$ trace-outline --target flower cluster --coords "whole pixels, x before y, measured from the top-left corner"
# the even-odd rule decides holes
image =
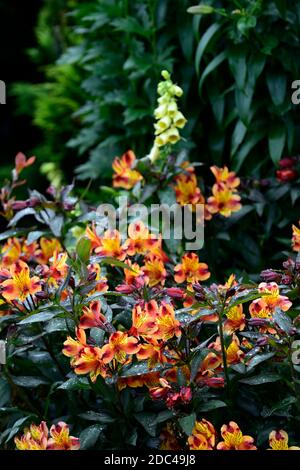
[[[200,420],[202,421],[196,421],[191,435],[188,439],[189,450],[247,450],[257,450],[257,447],[255,446],[253,437],[243,434],[237,423],[230,421],[229,424],[225,424],[221,427],[220,434],[221,439],[217,444],[217,434],[215,428],[212,423],[205,419]],[[274,430],[269,435],[269,450],[300,450],[300,447],[294,446],[289,447],[288,442],[288,434],[283,430]]]
[[[240,179],[236,176],[234,172],[230,172],[227,167],[221,168],[214,166],[210,168],[215,177],[216,181],[212,188],[212,196],[208,198],[207,204],[207,208],[210,213],[213,214],[219,213],[225,217],[230,217],[231,214],[240,210],[242,205],[240,203],[241,199],[237,192],[237,188],[240,183]]]
[[[193,209],[196,204],[204,204],[204,218],[209,221],[213,215],[220,214],[225,217],[230,217],[233,212],[238,212],[241,208],[241,198],[237,193],[237,189],[240,183],[239,179],[234,172],[229,172],[228,167],[220,168],[213,166],[210,168],[215,177],[216,181],[212,188],[212,195],[206,201],[198,185],[197,180],[193,166],[186,164],[181,165],[183,169],[182,173],[176,176],[174,189],[177,202],[181,205],[191,205]]]
[[[173,84],[170,75],[167,71],[163,71],[162,74],[164,81],[160,82],[157,89],[159,97],[158,100],[158,107],[154,110],[154,115],[157,121],[155,124],[155,136],[156,134],[155,144],[158,148],[169,144],[173,145],[180,140],[180,135],[178,129],[182,129],[185,125],[187,121],[183,114],[178,110],[178,106],[176,100],[177,97],[181,97],[183,93],[182,89],[177,85]]]
[[[14,441],[16,446],[17,450],[64,450],[62,451],[71,450],[80,450],[80,440],[77,438],[69,435],[70,431],[68,425],[64,422],[59,422],[55,425],[51,426],[49,432],[46,422],[42,421],[39,425],[31,424],[29,428],[24,429],[24,434],[20,437],[15,437]]]

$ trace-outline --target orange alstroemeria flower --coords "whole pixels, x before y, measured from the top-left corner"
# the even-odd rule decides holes
[[[159,309],[159,312],[157,318],[157,322],[158,330],[154,337],[167,341],[175,336],[177,337],[181,336],[181,330],[180,323],[175,317],[175,313],[174,309],[172,305],[163,302]]]
[[[41,285],[40,279],[36,276],[30,277],[30,270],[27,264],[20,260],[13,264],[10,268],[10,274],[11,278],[4,280],[1,284],[1,291],[2,295],[7,301],[18,300],[24,302],[28,296],[33,295],[42,290]]]
[[[239,427],[235,422],[231,421],[228,425],[223,425],[221,429],[221,435],[224,441],[219,442],[217,446],[217,450],[258,450],[254,444],[254,439],[250,436],[243,436],[242,432]]]
[[[273,430],[269,435],[269,441],[270,449],[268,450],[300,450],[300,447],[294,446],[289,447],[288,443],[289,439],[289,437],[287,433],[283,430]]]
[[[95,226],[93,225],[91,229],[91,227],[87,227],[85,232],[85,236],[90,240],[91,244],[91,249],[92,251],[96,249],[94,248],[101,247],[101,239],[99,235],[97,234]]]
[[[119,377],[118,380],[117,385],[118,383],[118,389],[121,390],[127,387],[127,386],[131,388],[136,388],[145,386],[149,388],[150,388],[154,387],[158,385],[160,376],[160,372],[149,372],[147,373],[134,376],[126,377]]]
[[[95,264],[91,264],[87,267],[89,274],[94,274],[96,275],[95,280],[97,283],[95,289],[91,290],[88,295],[91,295],[96,292],[103,293],[107,292],[109,288],[107,278],[101,274],[101,268],[99,264],[97,263],[93,263]]]
[[[151,253],[146,259],[144,265],[142,269],[145,275],[147,276],[148,280],[149,287],[153,287],[157,285],[163,286],[165,284],[165,280],[167,276],[167,272],[165,268],[164,263],[161,258]]]
[[[300,250],[300,227],[296,227],[294,224],[292,227],[293,232],[292,239],[292,248],[295,252],[299,252]],[[299,224],[300,226],[300,222],[299,220]]]
[[[102,328],[105,324],[106,322],[106,318],[101,312],[101,302],[99,301],[94,301],[88,306],[83,307],[83,314],[80,318],[79,328],[83,329],[87,329],[91,328],[96,327]]]
[[[254,300],[249,306],[249,310],[251,317],[258,318],[271,318],[274,312],[276,307],[280,308],[284,312],[289,310],[293,303],[285,296],[280,295],[280,292],[278,284],[274,282],[266,283],[264,282],[259,284],[258,289],[259,293],[261,293],[262,297]]]
[[[69,435],[69,428],[67,424],[61,421],[57,424],[51,426],[50,430],[50,434],[51,438],[48,441],[47,450],[80,450],[80,439]]]
[[[12,264],[16,262],[20,259],[22,253],[22,249],[20,241],[16,238],[15,237],[13,238],[9,238],[5,244],[3,246],[1,250],[2,259],[1,260],[1,265],[4,267],[8,267]]]
[[[125,243],[126,251],[129,256],[134,256],[135,254],[139,254],[146,255],[151,249],[151,252],[157,251],[160,247],[160,242],[158,238],[154,235],[149,232],[149,230],[142,221],[129,224],[128,229],[128,234],[129,238]]]
[[[189,449],[192,450],[213,450],[215,446],[216,436],[215,428],[210,422],[205,419],[200,420],[202,421],[196,421],[193,429],[192,434],[188,439]]]
[[[122,246],[121,241],[121,235],[118,230],[106,230],[103,237],[99,237],[100,245],[95,248],[95,253],[101,256],[108,257],[112,257],[121,261],[125,259],[126,255],[126,251],[125,246]]]
[[[58,281],[64,280],[66,278],[68,271],[69,267],[67,263],[68,256],[67,253],[59,253],[55,250],[49,264],[50,265],[47,277],[48,277],[48,282],[53,285],[56,286],[58,285]]]
[[[135,354],[139,351],[140,346],[138,343],[138,339],[132,336],[128,336],[126,332],[117,331],[110,336],[108,344],[104,345],[101,349],[102,353],[102,359],[105,364],[110,363],[113,359],[123,364],[126,360],[126,355],[130,355]]]
[[[60,243],[57,239],[50,239],[50,240],[43,237],[40,240],[39,245],[40,243],[40,249],[36,251],[35,255],[36,261],[40,264],[47,264],[52,257],[53,257],[55,253],[60,253],[63,251],[62,247]]]
[[[31,424],[29,428],[24,428],[24,433],[19,439],[17,436],[14,440],[17,450],[46,450],[48,442],[48,428],[46,422],[42,421],[39,425]]]
[[[125,282],[128,285],[136,284],[136,281],[138,285],[143,285],[148,283],[148,280],[144,272],[138,263],[133,263],[128,259],[124,262],[128,265],[129,269],[124,268]]]
[[[143,305],[138,304],[133,308],[132,313],[132,326],[130,330],[129,329],[129,334],[137,337],[141,336],[144,337],[151,336],[157,332],[158,328],[157,319],[159,312],[159,308],[156,301],[153,300]]]
[[[49,431],[46,424],[43,420],[39,425],[32,424],[29,429],[24,429],[24,434],[19,438],[17,437],[14,439],[17,450],[78,450],[80,447],[80,443],[79,439],[69,435],[69,428],[67,424],[63,422],[60,422],[56,425],[52,425],[50,429],[50,439],[49,436]]]
[[[240,184],[240,179],[237,177],[235,172],[230,172],[226,166],[223,168],[219,168],[216,166],[211,166],[210,169],[214,175],[216,179],[216,183],[225,183],[227,187],[227,188],[232,190],[237,188]]]
[[[226,314],[227,319],[225,320],[224,327],[224,331],[229,334],[235,332],[236,330],[243,331],[246,325],[245,319],[245,316],[243,312],[243,308],[242,304],[241,304],[231,308]]]
[[[232,213],[240,210],[242,206],[240,203],[241,199],[239,195],[233,191],[228,188],[224,183],[213,184],[212,192],[212,196],[208,198],[207,203],[207,208],[210,213],[213,214],[219,213],[225,217],[230,217]]]
[[[63,343],[64,345],[62,352],[65,356],[73,358],[79,357],[84,348],[87,347],[86,335],[83,329],[77,327],[76,330],[76,334],[77,340],[73,339],[72,337],[68,336],[66,341]],[[71,363],[72,365],[72,360]]]
[[[147,343],[141,344],[138,352],[136,356],[138,360],[148,360],[148,367],[150,370],[154,367],[159,363],[161,364],[166,363],[171,361],[165,354],[165,346],[164,342],[160,342],[153,339]]]
[[[133,169],[134,164],[136,160],[136,157],[133,151],[130,150],[123,154],[121,158],[117,157],[114,160],[112,167],[114,171],[113,180],[113,187],[117,188],[118,187],[123,188],[128,190],[134,187],[136,183],[143,179],[142,175],[137,171]]]
[[[190,205],[203,204],[204,202],[204,198],[199,187],[197,185],[197,179],[195,174],[191,172],[187,172],[176,176],[175,181],[176,183],[174,187],[176,198],[177,203],[182,206],[186,205]]]
[[[190,252],[185,254],[182,258],[182,263],[175,266],[174,270],[175,274],[174,273],[174,278],[177,283],[182,283],[186,281],[190,284],[197,283],[195,282],[207,280],[210,276],[210,271],[209,273],[208,267],[206,263],[200,263],[197,254]]]
[[[92,382],[96,382],[98,375],[102,376],[104,379],[107,375],[107,371],[106,366],[103,360],[103,350],[97,347],[87,346],[81,351],[79,356],[71,363],[74,368],[75,373],[79,375],[90,373],[90,377]]]
[[[226,353],[227,363],[230,364],[236,364],[242,361],[243,357],[244,359],[245,354],[240,348],[240,342],[238,337],[234,334],[233,333],[231,342],[229,345],[226,349]],[[217,337],[215,341],[215,342],[209,344],[208,348],[213,349],[218,352],[221,352],[221,346],[220,337]]]

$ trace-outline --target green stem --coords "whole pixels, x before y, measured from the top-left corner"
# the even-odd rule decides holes
[[[228,373],[227,357],[225,344],[223,326],[223,317],[225,306],[225,299],[220,310],[218,313],[218,322],[220,341],[221,345],[222,357],[224,372],[226,384],[226,388],[228,389],[230,385],[229,372]]]

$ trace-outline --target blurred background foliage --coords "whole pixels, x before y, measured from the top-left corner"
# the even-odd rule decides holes
[[[213,222],[206,229],[205,255],[214,270],[248,272],[253,276],[268,264],[280,263],[290,248],[291,226],[299,217],[298,201],[300,190],[297,158],[289,178],[275,179],[281,157],[297,155],[299,145],[299,111],[291,101],[293,80],[300,79],[300,3],[283,0],[213,0],[202,2],[200,7],[191,8],[197,3],[193,0],[100,0],[82,2],[75,0],[43,0],[35,29],[36,45],[27,52],[39,75],[39,83],[20,81],[12,86],[11,91],[17,101],[17,112],[31,120],[41,136],[32,152],[37,154],[39,163],[53,161],[63,172],[68,183],[76,174],[78,188],[85,187],[89,179],[93,180],[89,193],[91,199],[99,200],[99,184],[111,185],[111,160],[131,147],[140,158],[148,153],[153,142],[152,127],[157,83],[162,69],[168,69],[185,92],[181,107],[188,120],[183,146],[191,160],[205,163],[196,171],[206,182],[210,181],[209,165],[227,165],[242,177],[243,210],[230,219]]]

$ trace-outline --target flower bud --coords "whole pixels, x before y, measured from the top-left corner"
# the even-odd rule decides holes
[[[278,273],[270,269],[266,269],[268,270],[265,270],[260,273],[260,277],[266,282],[270,282],[274,281],[275,282],[279,282],[281,278],[281,277],[280,273]]]
[[[256,345],[262,347],[262,346],[266,346],[269,342],[269,338],[265,336],[264,337],[258,338],[256,342]]]
[[[292,276],[291,276],[287,274],[283,276],[282,276],[281,280],[282,284],[286,285],[290,285],[293,281],[293,280]]]
[[[161,73],[162,77],[166,80],[170,80],[170,74],[167,70],[163,70]]]
[[[11,206],[13,210],[17,211],[22,210],[28,207],[26,201],[14,201]]]
[[[277,180],[278,180],[281,182],[287,182],[295,180],[298,176],[298,175],[297,171],[291,168],[286,168],[288,169],[277,170],[276,173]]]
[[[96,272],[92,272],[88,274],[87,280],[88,282],[92,282],[92,281],[96,280],[97,276],[97,273]]]
[[[296,161],[295,157],[285,157],[279,161],[279,164],[280,168],[289,168],[293,167]]]
[[[173,91],[174,93],[177,97],[181,97],[183,95],[183,91],[182,88],[178,87],[180,86],[174,85]]]
[[[256,317],[258,318],[252,318],[248,320],[247,320],[249,325],[252,326],[259,326],[257,327],[263,326],[267,326],[269,325],[269,321],[266,319],[260,318]]]
[[[176,299],[182,299],[184,296],[184,290],[179,288],[173,287],[171,288],[166,288],[164,292],[169,296]]]

